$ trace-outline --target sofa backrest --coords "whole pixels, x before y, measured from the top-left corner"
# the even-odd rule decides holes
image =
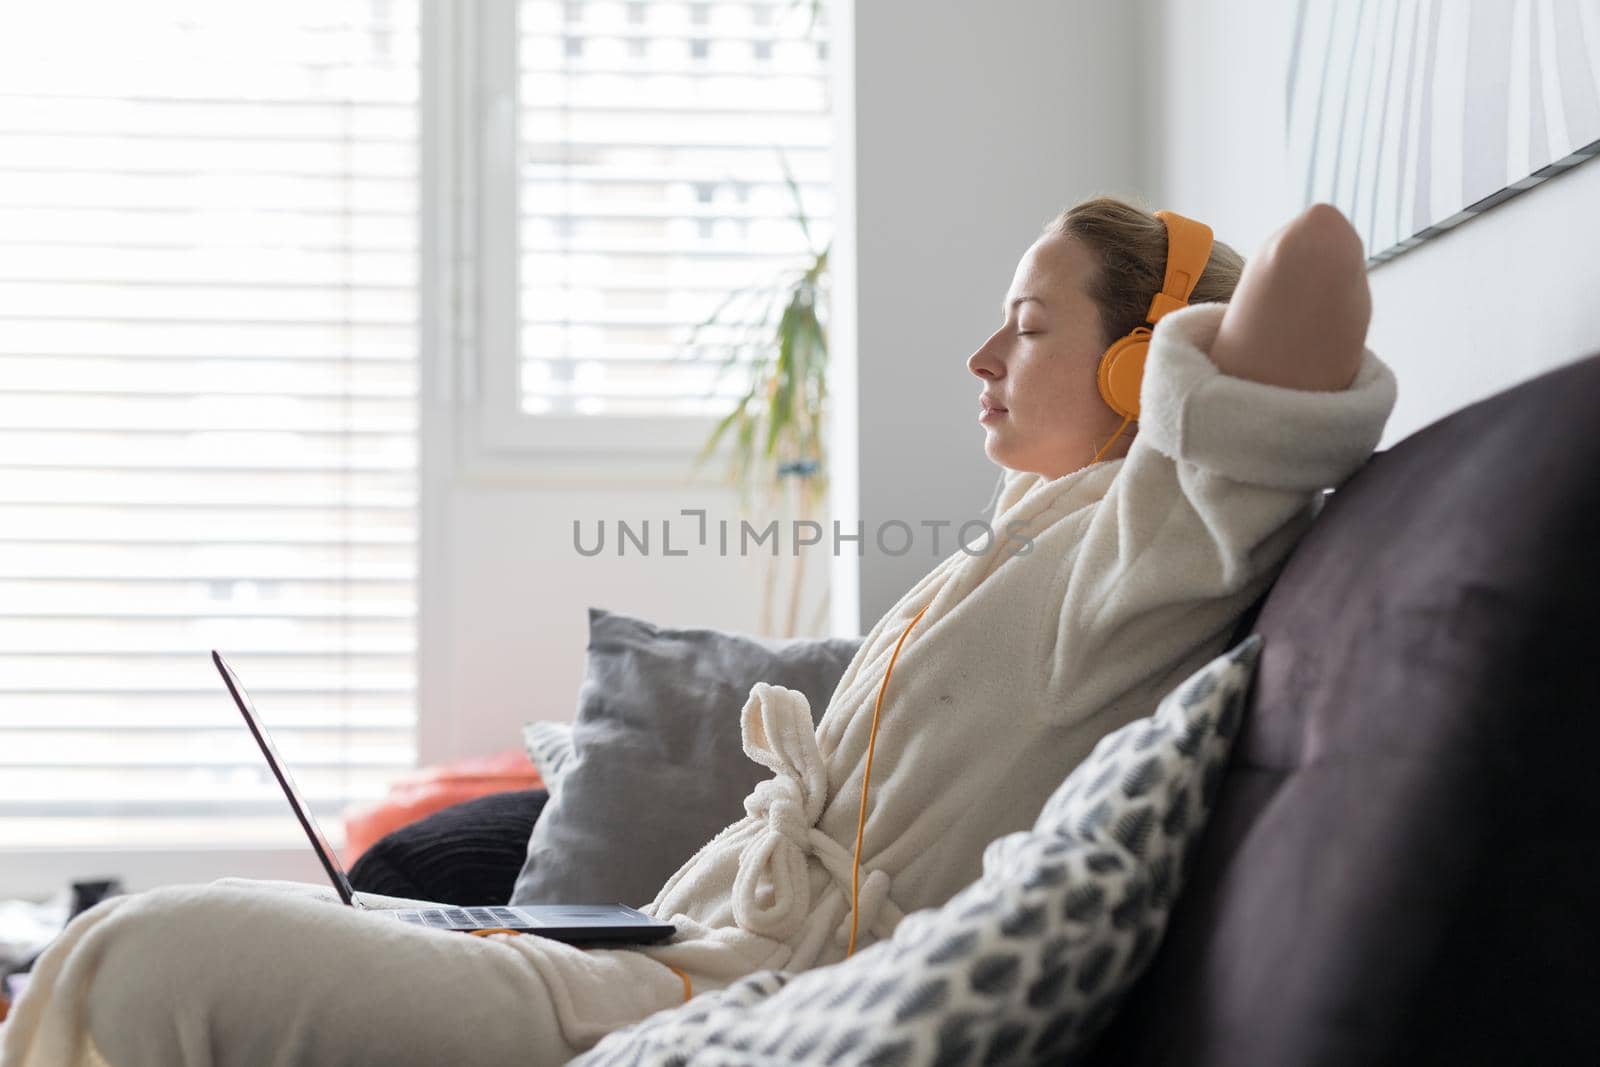
[[[1169,1065],[1600,1062],[1591,1021],[1600,973],[1600,773],[1600,359],[1600,354],[1539,377],[1453,414],[1375,456],[1334,494],[1261,603],[1254,627],[1266,639],[1246,721],[1196,861],[1157,956],[1089,1057],[1095,1065]]]

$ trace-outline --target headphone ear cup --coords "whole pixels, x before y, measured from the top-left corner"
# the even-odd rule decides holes
[[[1111,345],[1103,355],[1097,373],[1097,381],[1102,400],[1119,415],[1134,419],[1138,419],[1142,377],[1151,331],[1144,327],[1139,327]]]

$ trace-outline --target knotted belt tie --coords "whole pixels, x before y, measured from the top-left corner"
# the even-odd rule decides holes
[[[754,685],[741,715],[742,744],[748,756],[772,771],[774,777],[760,783],[745,800],[745,811],[766,824],[742,851],[731,897],[734,917],[741,929],[785,941],[798,931],[812,910],[807,857],[814,854],[848,898],[851,889],[853,856],[846,848],[815,827],[828,794],[828,772],[817,744],[809,704],[801,692],[765,683]],[[884,871],[868,872],[861,890],[861,922],[883,935],[901,918],[899,910],[888,898],[890,879]]]

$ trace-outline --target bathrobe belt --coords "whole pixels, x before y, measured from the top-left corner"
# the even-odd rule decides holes
[[[815,856],[840,892],[847,912],[851,889],[853,857],[849,849],[816,828],[828,795],[828,772],[818,746],[808,700],[799,691],[759,682],[752,689],[740,719],[744,749],[750,758],[772,770],[774,777],[760,783],[745,800],[745,810],[761,827],[741,852],[732,892],[732,910],[738,926],[753,933],[784,941],[799,933],[812,913],[808,856]],[[889,897],[890,877],[885,871],[864,869],[860,895],[860,923],[880,938],[888,936],[903,916]],[[833,934],[842,942],[848,935],[848,921]]]

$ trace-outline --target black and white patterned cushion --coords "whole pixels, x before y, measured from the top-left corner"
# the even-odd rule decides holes
[[[908,914],[889,940],[868,947],[843,962],[794,975],[765,970],[609,1035],[577,1061],[586,1065],[779,1064],[948,1067],[1070,1061],[1101,1030],[1153,954],[1219,786],[1260,650],[1261,638],[1253,634],[1173,689],[1153,713],[1106,736],[1050,797],[1031,831],[1002,836],[985,849],[982,876],[941,907]]]
[[[526,723],[523,728],[524,748],[530,760],[538,771],[547,791],[554,793],[560,778],[573,754],[572,722],[534,721]]]

